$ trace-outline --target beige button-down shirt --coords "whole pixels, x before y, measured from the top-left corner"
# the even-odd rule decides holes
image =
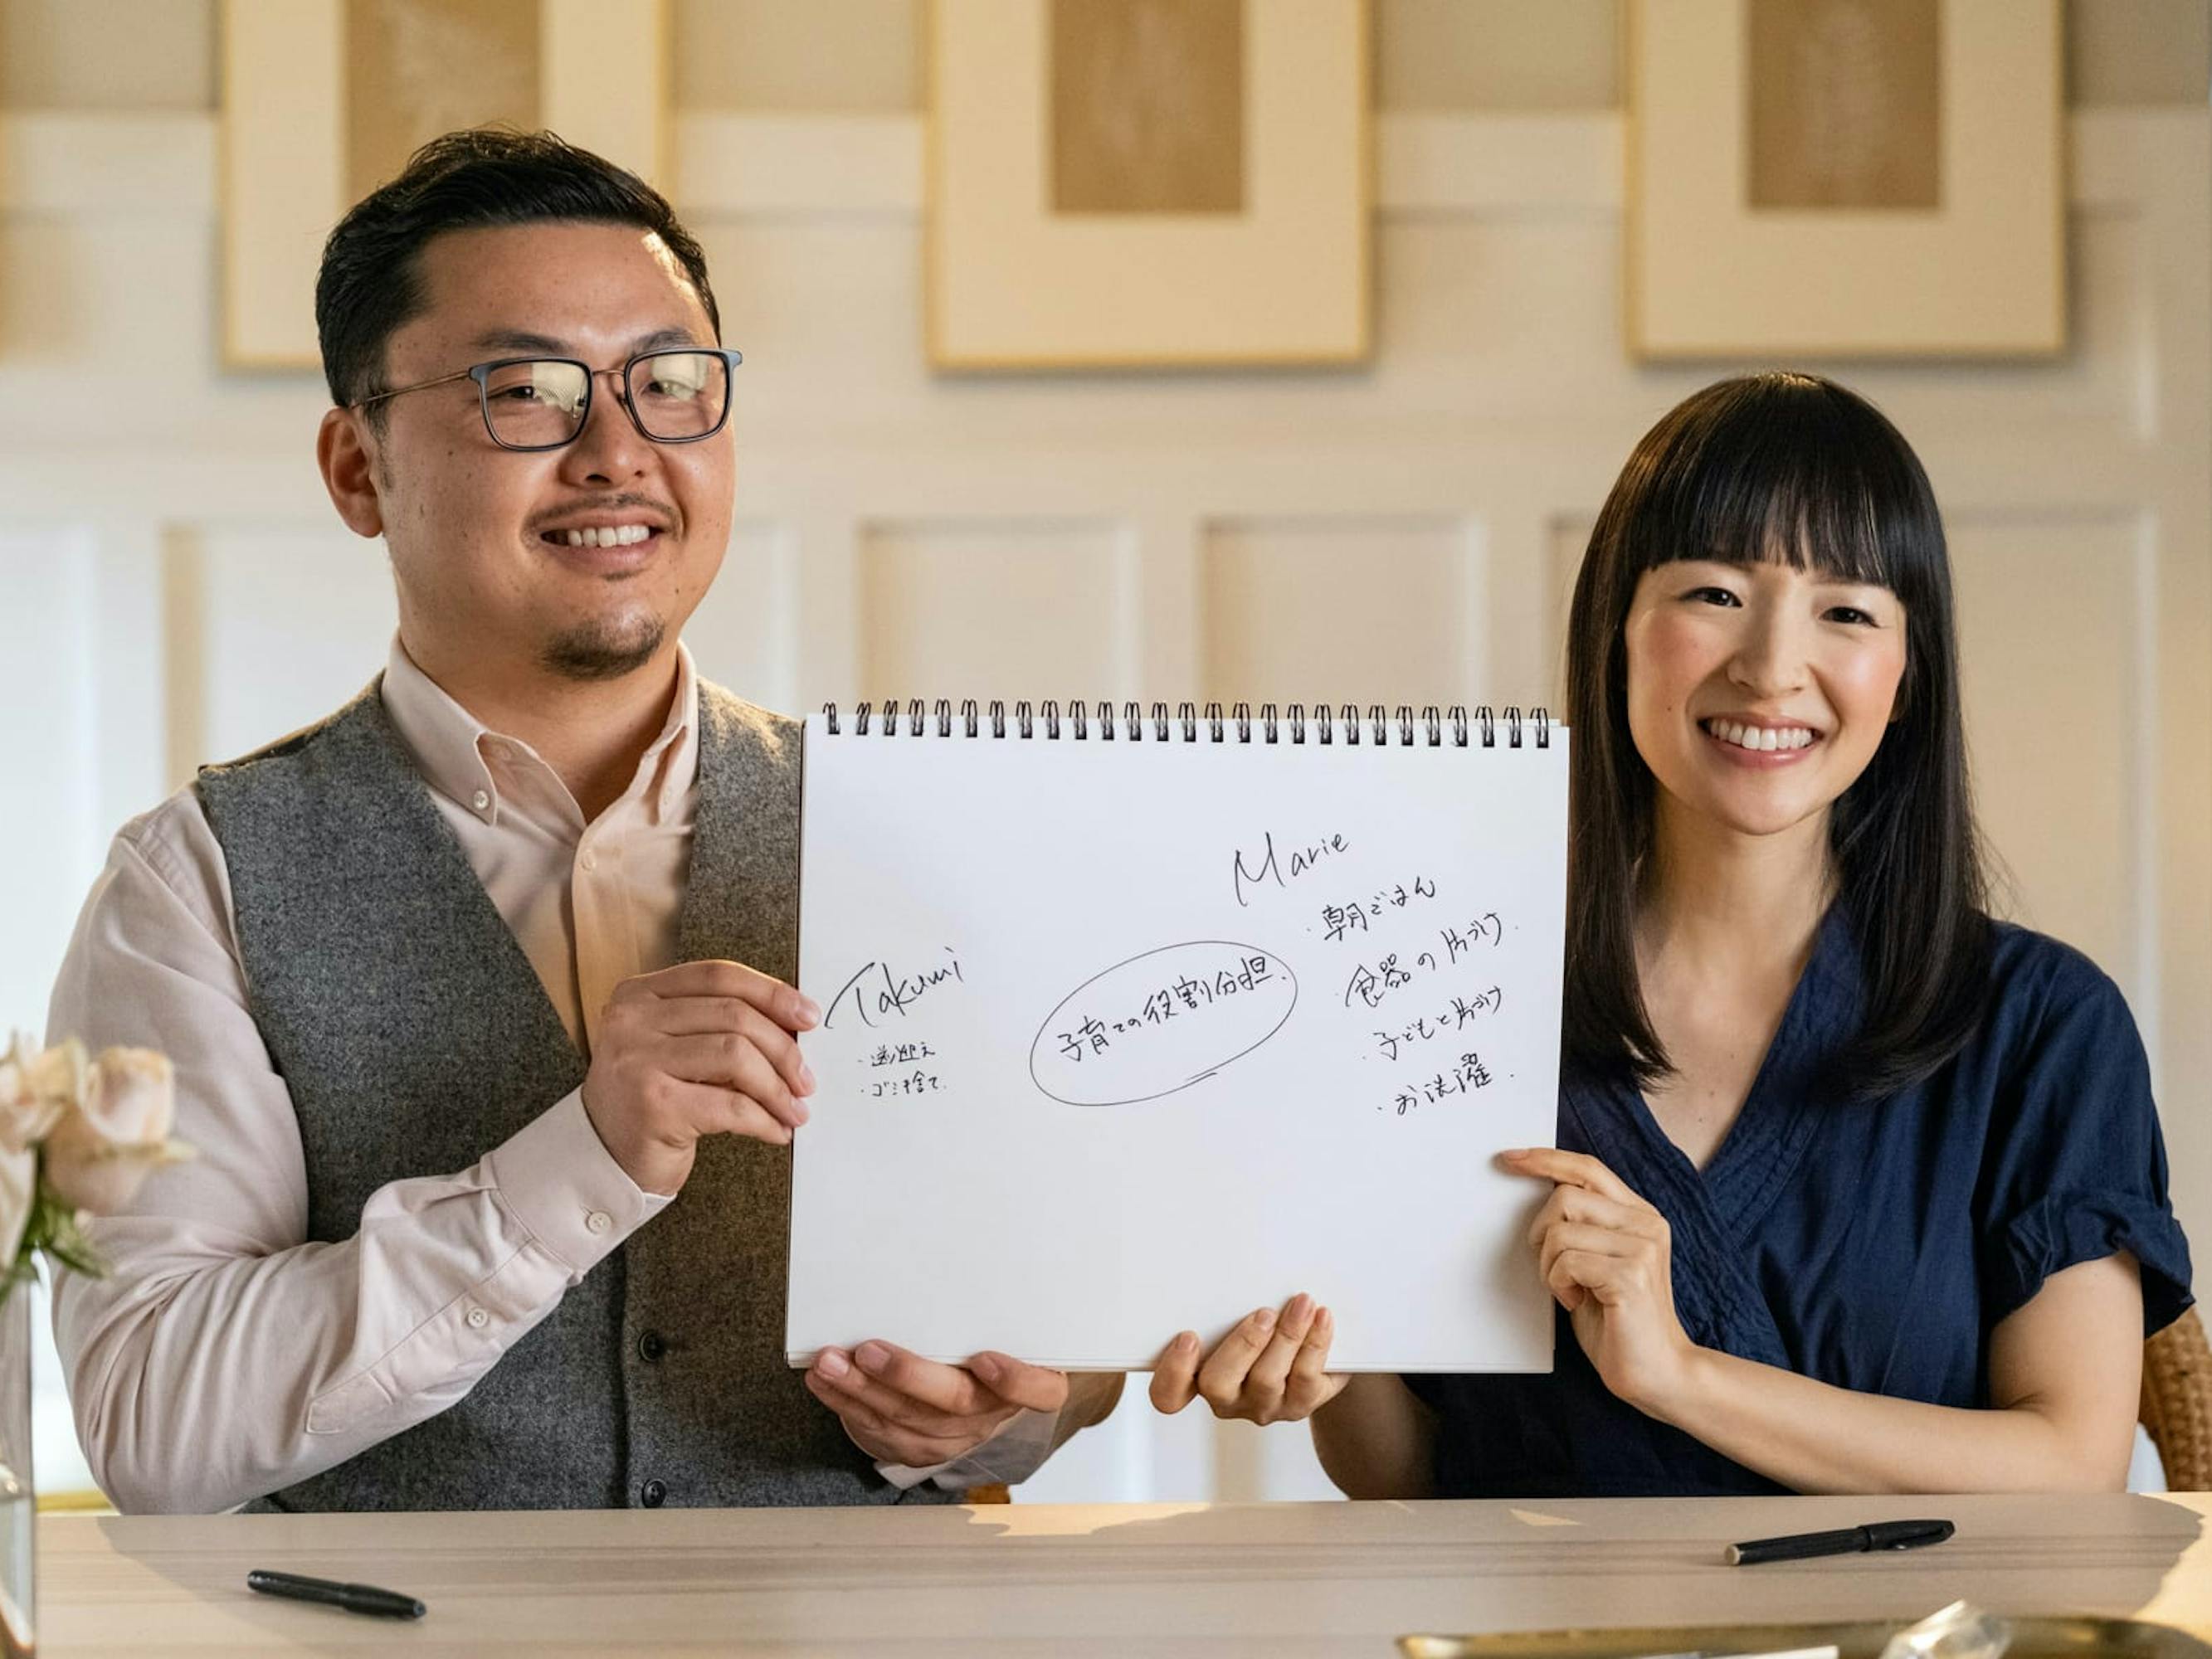
[[[49,1037],[159,1047],[176,1062],[179,1134],[201,1154],[149,1180],[128,1213],[94,1223],[94,1238],[117,1270],[103,1281],[60,1275],[53,1314],[80,1437],[100,1487],[125,1510],[220,1510],[311,1476],[452,1405],[586,1273],[671,1200],[641,1191],[605,1150],[574,1092],[472,1166],[448,1176],[393,1182],[370,1196],[356,1236],[337,1244],[306,1242],[307,1188],[296,1116],[248,1010],[224,856],[190,787],[120,830],[82,915],[52,1000]],[[571,1036],[588,1057],[600,1012],[618,981],[672,964],[696,809],[697,679],[684,651],[669,718],[623,796],[588,824],[561,778],[526,744],[488,730],[417,668],[396,641],[382,686],[386,708],[491,900],[516,935]],[[1051,1413],[1024,1413],[969,1458],[926,1469],[878,1465],[900,1486],[933,1478],[946,1486],[1024,1478],[1043,1459],[1056,1420]]]

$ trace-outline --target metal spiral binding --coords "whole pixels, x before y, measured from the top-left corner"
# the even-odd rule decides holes
[[[1318,702],[1310,720],[1319,745],[1371,744],[1376,748],[1499,746],[1498,726],[1504,725],[1505,747],[1549,749],[1552,722],[1547,709],[1507,705],[1495,714],[1488,705],[1411,708],[1342,704],[1335,712]],[[1309,714],[1303,703],[1253,705],[1183,702],[1175,705],[1126,701],[1118,711],[1110,702],[1073,699],[1065,704],[1069,738],[1088,741],[1095,720],[1098,741],[1169,741],[1252,744],[1255,725],[1261,743],[1277,744],[1286,728],[1290,744],[1303,746],[1308,740]],[[882,737],[906,736],[951,738],[955,730],[954,704],[945,698],[929,705],[918,699],[860,702],[852,706],[851,734],[866,738],[879,721]],[[969,739],[981,737],[988,711],[990,737],[1003,739],[1008,734],[1008,708],[1004,701],[966,699],[958,704],[958,730]],[[1046,741],[1062,736],[1062,704],[1048,698],[1034,707],[1026,700],[1013,703],[1012,726],[1021,738],[1031,738],[1040,720]],[[838,704],[823,705],[824,728],[831,737],[844,730]]]

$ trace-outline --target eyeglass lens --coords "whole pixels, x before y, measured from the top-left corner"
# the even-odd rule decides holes
[[[591,374],[577,363],[559,360],[532,360],[503,364],[483,375],[484,404],[495,439],[503,444],[525,448],[553,447],[570,441],[579,430],[587,406]],[[724,416],[730,387],[726,361],[713,353],[678,350],[649,355],[630,364],[625,391],[638,427],[651,439],[678,441],[701,437],[714,430]]]

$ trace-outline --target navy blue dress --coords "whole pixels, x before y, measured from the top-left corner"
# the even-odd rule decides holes
[[[1989,1334],[2063,1267],[2128,1250],[2142,1263],[2146,1335],[2163,1328],[2190,1305],[2188,1248],[2167,1199],[2167,1168],[2142,1045],[2118,988],[2084,956],[2053,939],[2008,925],[1995,928],[1992,996],[1982,1024],[1960,1054],[1921,1085],[1873,1103],[1838,1103],[1823,1087],[1832,1058],[1856,1027],[1861,1001],[1856,949],[1841,910],[1832,910],[1737,1121],[1703,1173],[1666,1138],[1631,1081],[1566,1078],[1560,1093],[1559,1146],[1596,1156],[1669,1221],[1675,1308],[1692,1341],[1848,1389],[1954,1407],[1987,1406]],[[1445,1497],[1774,1493],[1786,1489],[1613,1397],[1583,1352],[1563,1310],[1558,1310],[1551,1375],[1407,1376],[1409,1387],[1437,1411],[1437,1490]]]

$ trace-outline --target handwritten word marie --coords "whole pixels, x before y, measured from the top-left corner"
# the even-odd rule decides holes
[[[1271,831],[1263,835],[1263,849],[1254,864],[1248,866],[1246,853],[1241,848],[1235,850],[1233,872],[1236,899],[1240,907],[1249,907],[1245,889],[1271,882],[1279,888],[1287,887],[1289,880],[1307,874],[1329,858],[1348,853],[1352,848],[1340,832],[1291,849],[1286,860],[1279,856]]]

